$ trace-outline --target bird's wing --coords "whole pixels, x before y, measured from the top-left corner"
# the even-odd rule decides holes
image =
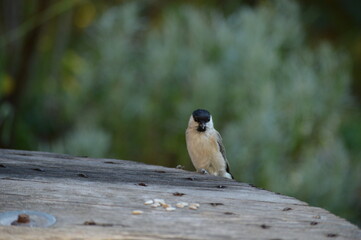
[[[218,131],[216,131],[216,137],[219,148],[222,155],[226,163],[226,171],[230,174],[231,174],[230,172],[229,163],[226,157],[226,153],[225,148],[222,142],[222,138]]]

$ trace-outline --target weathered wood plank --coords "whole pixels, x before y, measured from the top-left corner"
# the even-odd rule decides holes
[[[0,149],[0,212],[25,209],[46,212],[58,218],[56,224],[49,228],[31,228],[8,226],[0,226],[0,239],[205,239],[361,239],[361,231],[355,226],[323,209],[309,206],[305,203],[293,198],[255,188],[247,184],[223,178],[201,175],[197,173],[121,160],[84,158],[58,154]],[[161,208],[153,208],[144,205],[144,200],[159,198],[174,206],[177,202],[200,203],[199,210],[191,210],[186,208],[168,212]],[[87,221],[94,221],[100,225],[87,226],[83,224]],[[131,215],[133,210],[142,210],[142,215]]]

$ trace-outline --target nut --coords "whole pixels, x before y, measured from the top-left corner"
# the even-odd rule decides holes
[[[189,205],[189,209],[196,210],[199,208],[200,204],[196,203],[192,203]]]
[[[168,208],[172,206],[171,205],[164,203],[166,204],[162,204],[160,205],[164,208]]]
[[[152,200],[148,200],[144,202],[144,205],[150,205],[154,203],[154,201]]]
[[[176,204],[176,207],[181,208],[183,208],[189,205],[188,203],[184,202],[180,202]]]
[[[158,208],[156,207],[162,206],[158,203],[155,203],[151,204],[152,209],[153,208]]]
[[[133,210],[132,213],[134,215],[139,215],[143,214],[143,211],[139,210]]]

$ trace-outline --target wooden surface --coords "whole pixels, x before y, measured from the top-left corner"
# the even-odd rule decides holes
[[[0,239],[148,239],[308,239],[361,239],[361,232],[359,228],[323,209],[309,206],[305,203],[296,199],[253,187],[247,184],[223,178],[204,175],[193,172],[120,160],[84,158],[58,154],[0,149],[0,212],[16,210],[32,210],[46,212],[56,217],[57,223],[49,228],[31,228],[12,226],[0,226]],[[144,201],[157,198],[163,199],[173,206],[178,202],[200,203],[199,209],[193,210],[186,208],[168,212],[162,208],[154,208],[144,205]],[[142,215],[132,215],[133,210],[142,210]],[[93,222],[97,225],[84,225],[85,222]]]

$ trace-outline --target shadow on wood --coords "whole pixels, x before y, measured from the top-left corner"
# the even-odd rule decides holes
[[[310,206],[296,199],[253,187],[247,184],[223,178],[198,174],[193,172],[113,159],[97,159],[76,157],[51,153],[22,151],[0,149],[0,212],[19,210],[29,210],[45,212],[56,217],[56,224],[48,228],[33,228],[13,226],[0,226],[0,239],[335,239],[361,239],[361,231],[355,226],[323,209]],[[143,203],[156,199],[162,199],[174,208],[153,207]],[[193,209],[175,207],[178,202],[198,203],[200,207]]]

